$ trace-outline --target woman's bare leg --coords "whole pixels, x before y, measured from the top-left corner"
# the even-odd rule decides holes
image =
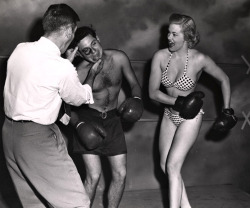
[[[175,134],[171,147],[170,147],[166,165],[166,171],[168,175],[169,183],[169,192],[170,208],[180,208],[180,206],[183,208],[189,208],[191,207],[188,199],[183,181],[181,174],[181,169],[184,161],[189,151],[195,142],[198,135],[201,124],[202,119],[202,115],[198,115],[195,119],[185,121],[180,125]]]

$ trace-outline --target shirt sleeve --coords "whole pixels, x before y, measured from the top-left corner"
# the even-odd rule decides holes
[[[75,106],[79,106],[83,104],[93,104],[94,102],[93,98],[92,89],[88,84],[82,85],[79,80],[77,73],[75,69],[73,69],[73,70],[66,74],[59,84],[59,93],[62,99],[67,103]]]

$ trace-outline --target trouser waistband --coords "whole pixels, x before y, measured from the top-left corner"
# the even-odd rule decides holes
[[[12,120],[14,119],[7,117],[9,116],[5,116],[8,120],[14,122],[18,122],[22,123],[33,122],[30,120]]]

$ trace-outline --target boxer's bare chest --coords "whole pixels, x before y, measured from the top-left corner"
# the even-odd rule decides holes
[[[119,67],[119,63],[117,63],[111,58],[109,59],[104,61],[103,67],[101,71],[96,77],[94,81],[93,90],[95,92],[101,92],[99,91],[115,88],[119,88],[120,90],[120,86],[122,81],[122,70],[120,65]]]

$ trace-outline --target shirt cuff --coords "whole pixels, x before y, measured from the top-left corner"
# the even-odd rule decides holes
[[[86,90],[88,92],[87,95],[87,99],[86,104],[93,104],[94,102],[92,91],[92,89],[89,84],[84,84],[83,86]]]

